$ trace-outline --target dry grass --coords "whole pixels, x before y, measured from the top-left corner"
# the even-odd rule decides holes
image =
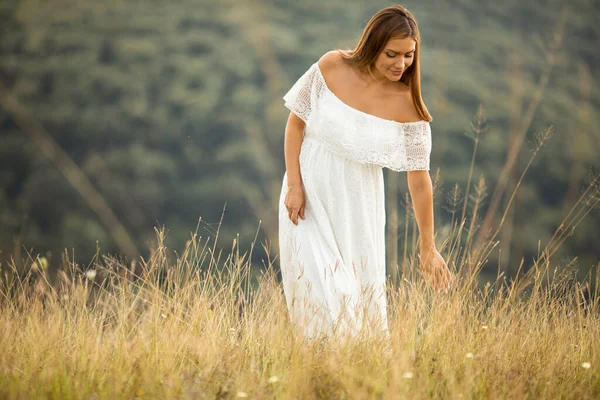
[[[14,263],[3,268],[0,348],[0,398],[236,398],[484,398],[597,398],[600,394],[599,356],[597,338],[600,332],[597,275],[579,283],[573,279],[572,267],[551,268],[549,263],[537,263],[530,272],[508,283],[500,273],[495,282],[489,282],[480,289],[476,284],[478,269],[463,268],[457,271],[460,283],[447,296],[436,296],[421,280],[410,275],[388,293],[392,353],[384,353],[385,343],[359,339],[342,345],[329,342],[305,343],[294,335],[276,273],[269,261],[258,277],[251,277],[251,265],[235,244],[227,258],[215,253],[208,240],[193,236],[183,254],[172,258],[162,244],[163,232],[158,230],[158,244],[149,259],[136,267],[105,256],[95,260],[87,271],[65,259],[64,266],[50,283],[46,259],[35,258],[20,272]]]
[[[116,258],[97,255],[87,268],[74,263],[65,252],[60,270],[50,275],[48,261],[40,256],[0,266],[0,347],[0,398],[71,398],[76,399],[151,398],[370,398],[388,399],[437,398],[600,398],[600,356],[596,340],[600,332],[597,264],[582,280],[577,280],[574,261],[560,264],[553,257],[560,245],[600,202],[600,176],[594,175],[584,191],[532,266],[522,274],[522,264],[515,278],[508,281],[500,267],[494,281],[484,282],[481,273],[501,229],[510,201],[495,232],[490,232],[482,246],[474,245],[480,222],[478,214],[487,191],[483,178],[463,197],[458,186],[447,197],[452,218],[448,236],[440,249],[458,280],[448,295],[437,295],[418,277],[415,252],[407,253],[408,243],[416,243],[414,214],[407,200],[407,230],[412,223],[413,237],[405,236],[401,281],[388,280],[388,311],[391,341],[364,336],[344,343],[333,340],[302,341],[289,321],[286,304],[273,262],[266,259],[260,272],[250,262],[255,243],[244,253],[235,240],[228,255],[217,251],[218,230],[215,238],[193,234],[182,254],[173,254],[164,247],[164,230],[157,230],[157,242],[148,260],[127,264]],[[552,129],[540,134],[532,156],[514,190],[518,188],[526,171],[550,133]]]

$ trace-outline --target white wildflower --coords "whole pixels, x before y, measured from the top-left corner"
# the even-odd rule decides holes
[[[586,369],[590,369],[591,367],[591,363],[589,362],[583,362],[582,365],[583,368]]]
[[[237,397],[242,398],[247,398],[248,396],[248,394],[247,393],[242,391],[238,391],[236,395]]]
[[[276,383],[280,380],[279,379],[277,376],[272,376],[268,378],[267,382],[271,384]]]
[[[412,379],[414,375],[413,374],[412,372],[408,371],[403,374],[403,378],[406,379]]]
[[[469,352],[465,354],[466,358],[474,358],[474,354],[470,352]]]
[[[86,277],[91,280],[94,280],[97,274],[97,271],[93,269],[90,269],[85,272]]]

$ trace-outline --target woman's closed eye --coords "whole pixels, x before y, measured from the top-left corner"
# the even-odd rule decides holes
[[[390,54],[391,53],[387,53],[385,54],[389,57],[387,58],[394,58],[398,55]],[[413,53],[410,53],[406,54],[407,59],[408,58],[412,58],[413,57]]]

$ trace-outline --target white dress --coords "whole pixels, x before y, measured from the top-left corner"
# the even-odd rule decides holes
[[[299,161],[306,202],[304,220],[298,218],[298,225],[294,225],[289,218],[284,202],[287,191],[287,172],[284,176],[279,205],[279,239],[282,282],[288,310],[293,323],[310,341],[320,335],[346,333],[355,336],[364,328],[364,332],[379,332],[389,337],[387,319],[385,287],[385,213],[383,167],[397,171],[428,170],[431,148],[431,131],[428,121],[402,123],[377,117],[351,107],[339,99],[327,86],[317,62],[314,62],[283,97],[286,106],[306,123]]]

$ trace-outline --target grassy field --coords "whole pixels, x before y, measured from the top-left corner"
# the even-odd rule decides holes
[[[163,232],[158,230],[158,244],[146,262],[126,265],[111,257],[98,257],[87,268],[71,263],[65,253],[63,268],[50,278],[46,259],[37,257],[24,265],[3,265],[0,310],[0,397],[5,399],[28,398],[110,399],[117,398],[411,398],[598,398],[600,394],[600,356],[597,338],[600,331],[597,274],[589,274],[583,282],[577,282],[569,265],[558,268],[542,261],[510,282],[500,272],[495,281],[477,285],[478,268],[454,270],[459,282],[448,295],[437,295],[415,273],[408,273],[398,285],[390,285],[388,294],[391,341],[357,338],[343,344],[333,341],[305,342],[298,337],[288,319],[284,297],[274,269],[268,260],[258,276],[252,276],[247,254],[242,254],[235,242],[229,255],[216,254],[210,242],[194,235],[181,255],[173,258],[162,244]]]
[[[231,398],[441,399],[482,398],[501,399],[600,398],[598,264],[581,278],[575,258],[565,261],[557,259],[557,250],[600,201],[600,175],[594,176],[547,244],[541,248],[531,266],[521,264],[515,277],[507,279],[500,264],[495,275],[483,269],[499,242],[496,238],[521,181],[550,131],[538,135],[536,149],[520,177],[495,232],[478,237],[480,208],[485,194],[485,182],[481,179],[461,198],[458,188],[448,196],[452,218],[440,250],[457,280],[447,295],[436,294],[420,275],[416,254],[406,250],[416,238],[405,235],[401,265],[389,274],[387,294],[390,340],[367,334],[347,340],[304,341],[290,321],[274,261],[267,257],[261,269],[250,264],[255,242],[245,252],[235,239],[226,255],[217,249],[218,236],[200,237],[197,229],[179,255],[164,246],[164,229],[157,229],[157,239],[148,259],[126,263],[117,258],[99,254],[86,266],[76,264],[66,251],[58,268],[39,255],[0,265],[0,399],[42,398],[73,399],[158,398],[194,399]],[[406,207],[406,232],[417,232],[409,203]],[[266,255],[276,253],[265,244]],[[434,196],[439,188],[435,173]]]

